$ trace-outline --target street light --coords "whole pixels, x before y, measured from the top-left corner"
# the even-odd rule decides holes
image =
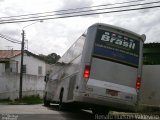
[[[24,45],[25,33],[24,28],[28,27],[39,22],[43,22],[42,19],[41,21],[37,21],[32,23],[28,25],[23,27],[22,30],[22,37],[21,50],[21,62],[20,75],[20,80],[19,93],[19,100],[23,99],[22,98],[22,90],[23,76],[23,63],[24,49]]]

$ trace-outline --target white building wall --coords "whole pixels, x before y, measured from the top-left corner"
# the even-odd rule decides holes
[[[12,100],[19,98],[19,87],[20,83],[19,85],[20,78],[18,73],[13,73],[7,74],[8,73],[1,75],[0,78],[0,99],[6,99],[8,98]],[[23,84],[22,89],[23,93],[22,94],[23,96],[38,95],[42,98],[43,97],[43,93],[45,86],[44,77],[40,76],[32,75],[23,75]]]
[[[160,109],[160,65],[144,65],[143,68],[142,80],[140,92],[140,104],[147,107],[147,106],[154,107],[159,107]]]
[[[5,73],[5,64],[4,63],[0,63],[0,77],[4,71]]]
[[[46,63],[43,61],[36,58],[32,56],[27,56],[25,53],[24,56],[23,61],[24,59],[23,64],[26,65],[26,70],[27,68],[26,73],[26,74],[35,75],[41,76],[45,76],[46,72]],[[21,60],[21,56],[17,56],[11,59],[12,60],[18,61],[18,73],[20,73]],[[42,66],[42,75],[38,75],[38,66]]]
[[[30,55],[31,56],[27,56],[27,54],[24,54],[24,60],[23,64],[26,65],[27,71],[26,69],[26,74],[23,75],[23,87],[22,85],[23,91],[23,96],[36,95],[38,94],[39,95],[42,97],[43,97],[43,91],[45,86],[44,77],[46,74],[46,63],[43,61],[37,58]],[[11,99],[15,99],[19,97],[19,88],[20,74],[21,59],[21,55],[15,57],[10,59],[11,65],[9,66],[13,69],[11,70],[16,70],[16,65],[18,65],[18,74],[17,71],[7,72],[5,72],[5,64],[1,63],[0,64],[0,99],[5,99],[9,98]],[[41,66],[42,68],[42,73],[40,76],[38,73],[38,67]]]

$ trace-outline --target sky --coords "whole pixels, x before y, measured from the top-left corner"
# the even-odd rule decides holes
[[[16,23],[0,24],[0,33],[20,41],[22,40],[21,34],[24,27],[25,33],[25,37],[28,42],[28,48],[27,43],[25,48],[32,52],[36,54],[42,54],[47,55],[51,53],[56,53],[62,56],[67,50],[76,40],[82,33],[84,33],[89,26],[95,23],[104,23],[113,25],[125,28],[130,30],[139,34],[146,34],[146,39],[145,43],[156,42],[160,42],[159,35],[160,37],[160,8],[156,8],[150,9],[145,10],[135,11],[116,13],[102,14],[98,15],[78,17],[58,19],[46,20],[42,22],[37,21],[34,25],[33,22]],[[5,17],[19,15],[30,14],[42,12],[47,12],[59,10],[70,9],[84,7],[89,7],[97,5],[117,3],[118,2],[125,2],[130,0],[117,0],[119,1],[113,0],[0,0],[0,20],[1,22],[1,17]],[[22,45],[18,44],[12,43],[0,37],[0,50],[7,50],[9,49],[20,50]],[[145,0],[147,2],[158,1],[156,0]],[[26,25],[31,25],[25,28]],[[160,4],[155,4],[160,6]]]

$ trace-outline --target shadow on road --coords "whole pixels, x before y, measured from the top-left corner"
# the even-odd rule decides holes
[[[89,111],[85,111],[80,109],[72,108],[68,108],[62,111],[59,111],[58,109],[58,105],[54,104],[55,105],[49,105],[51,106],[47,107],[47,109],[57,111],[59,112],[59,115],[57,116],[64,118],[66,119],[64,120],[93,120],[94,119],[94,115]]]

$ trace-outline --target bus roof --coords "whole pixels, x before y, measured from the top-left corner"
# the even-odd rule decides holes
[[[144,42],[146,38],[145,34],[140,35],[136,33],[131,31],[124,28],[123,28],[116,26],[108,24],[100,23],[96,23],[92,25],[89,27],[96,26],[101,26],[110,27],[116,29],[121,30],[134,35],[139,37],[142,38],[142,39]]]

